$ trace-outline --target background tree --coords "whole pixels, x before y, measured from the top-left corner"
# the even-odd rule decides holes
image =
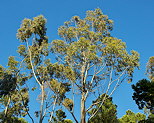
[[[28,107],[29,97],[27,88],[24,85],[24,84],[27,79],[27,78],[24,74],[20,74],[18,68],[15,66],[18,66],[18,62],[16,61],[15,60],[13,56],[10,56],[8,62],[8,67],[7,69],[1,66],[0,67],[0,99],[1,109],[0,118],[2,122],[6,123],[10,122],[25,123],[26,121],[21,118],[18,118],[22,116],[23,117],[28,114],[29,115],[28,111],[29,111]]]
[[[95,97],[90,94],[100,95],[104,93],[105,95],[101,102],[100,106],[91,115],[89,119],[90,120],[96,115],[104,103],[107,97],[105,96],[107,95],[111,96],[118,86],[126,79],[131,82],[133,74],[135,68],[139,66],[139,54],[135,51],[131,51],[131,55],[126,51],[126,47],[125,43],[118,39],[111,36],[110,32],[113,28],[113,21],[109,19],[106,15],[104,15],[100,9],[96,9],[93,11],[87,11],[86,17],[83,19],[77,16],[72,17],[70,21],[65,22],[63,26],[58,29],[58,33],[61,38],[57,40],[52,41],[52,50],[54,54],[55,54],[59,64],[63,64],[66,68],[68,67],[73,70],[74,74],[70,73],[70,75],[66,77],[71,78],[69,82],[71,85],[72,99],[66,100],[72,104],[68,107],[64,105],[72,115],[75,121],[78,122],[74,116],[75,98],[75,94],[80,95],[81,107],[80,114],[81,112],[81,116],[80,123],[86,123],[86,116],[89,110],[95,106],[93,103],[88,107],[87,101],[90,96]]]
[[[130,110],[128,110],[127,112],[126,110],[126,115],[123,116],[123,117],[119,119],[119,123],[145,123],[146,116],[145,115],[140,113],[136,113],[136,114]]]
[[[138,109],[143,109],[145,107],[151,111],[151,113],[154,113],[153,109],[154,107],[154,81],[153,83],[154,77],[153,79],[154,75],[154,57],[150,57],[150,58],[147,64],[147,74],[150,80],[144,79],[140,80],[134,85],[132,85],[132,89],[134,90],[133,97],[133,98],[138,106],[140,108]]]
[[[132,85],[132,89],[134,90],[133,97],[133,98],[138,106],[140,108],[138,109],[143,109],[145,106],[148,110],[149,108],[152,112],[152,110],[154,106],[154,83],[149,81],[150,80],[143,79],[139,81],[135,84],[137,85]]]
[[[116,109],[117,107],[114,103],[113,105],[112,98],[107,96],[107,98],[104,102],[104,103],[101,108],[100,108],[98,112],[92,119],[87,122],[89,123],[118,123],[117,115],[117,111]],[[94,107],[87,113],[90,115],[94,113],[92,112],[95,112],[100,105],[101,103],[101,101],[105,95],[104,93],[103,95],[102,95],[95,101],[93,101],[93,104],[98,103],[95,105],[95,109]]]
[[[54,117],[52,122],[55,123],[74,123],[70,120],[69,119],[65,119],[66,117],[66,113],[64,112],[60,109],[55,112],[56,114],[56,116]]]

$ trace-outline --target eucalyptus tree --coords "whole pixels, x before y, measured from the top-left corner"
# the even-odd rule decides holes
[[[71,68],[72,72],[67,76],[69,80],[72,95],[69,99],[65,100],[63,104],[67,103],[67,105],[64,105],[72,115],[75,121],[78,122],[76,115],[74,113],[74,108],[76,104],[77,99],[76,98],[79,94],[80,98],[81,106],[80,112],[81,116],[80,121],[82,123],[86,123],[86,116],[88,112],[91,108],[96,107],[99,102],[99,107],[91,113],[91,115],[88,120],[92,119],[98,112],[104,103],[104,101],[108,98],[106,95],[110,97],[121,83],[126,80],[126,81],[131,82],[132,80],[134,69],[139,66],[139,55],[136,51],[132,50],[130,55],[126,50],[126,46],[125,42],[110,35],[110,33],[113,28],[113,21],[108,18],[108,16],[104,15],[100,9],[96,9],[93,11],[87,11],[86,16],[83,20],[79,16],[75,16],[69,21],[65,22],[63,26],[58,29],[58,33],[61,39],[54,40],[52,41],[51,48],[52,52],[56,55],[57,60],[59,64],[63,64],[67,68]],[[105,94],[104,98],[103,98],[97,102],[89,104],[91,99],[95,96],[102,95],[100,94]],[[62,71],[65,73],[65,70]]]
[[[61,107],[65,107],[72,116],[76,123],[80,122],[84,123],[96,116],[99,111],[104,104],[105,100],[111,96],[120,84],[124,81],[132,82],[132,80],[134,69],[139,67],[139,55],[136,51],[132,50],[130,55],[126,49],[126,44],[121,40],[111,36],[110,32],[113,28],[113,21],[108,18],[108,16],[104,15],[100,9],[96,9],[93,11],[87,11],[86,17],[82,19],[78,16],[74,16],[71,20],[64,23],[65,24],[58,29],[58,33],[61,39],[53,40],[50,44],[46,32],[47,31],[46,24],[46,19],[42,15],[35,17],[32,19],[24,19],[17,33],[17,37],[21,43],[17,51],[21,57],[17,62],[12,56],[9,62],[9,64],[16,73],[16,77],[19,76],[18,81],[22,83],[15,87],[27,87],[26,92],[30,92],[29,95],[34,95],[39,93],[38,97],[36,97],[40,103],[40,110],[35,111],[35,115],[38,119],[40,123],[47,117],[49,122],[56,120],[60,121],[65,119],[55,119],[55,110],[60,111]],[[30,117],[31,121],[35,121],[29,111],[31,109],[28,105],[29,100],[25,103],[23,98],[21,98],[25,109],[26,114]],[[102,94],[106,95],[93,103],[94,97],[97,97]],[[89,118],[85,118],[90,110],[97,107],[97,110],[93,110]],[[77,108],[78,98],[80,96],[81,108]],[[77,117],[80,111],[81,116],[80,121]],[[57,61],[53,63],[52,59],[54,59],[53,54]],[[65,120],[65,122],[72,122],[69,120]],[[25,99],[29,99],[27,94]],[[10,103],[5,108],[10,107]],[[77,114],[73,111],[76,110]],[[20,88],[18,92],[20,92]]]
[[[21,59],[19,63],[21,67],[20,69],[20,73],[25,73],[29,80],[27,81],[33,81],[38,84],[37,85],[32,83],[30,83],[29,89],[30,91],[30,87],[34,92],[29,93],[32,95],[37,94],[39,93],[35,93],[35,90],[40,90],[37,100],[39,100],[40,104],[40,109],[34,112],[37,119],[39,119],[39,123],[42,123],[45,117],[48,117],[48,122],[52,122],[56,106],[61,104],[65,97],[65,93],[69,91],[71,89],[69,88],[70,84],[66,81],[72,78],[67,78],[68,74],[74,73],[73,72],[70,67],[64,67],[63,63],[60,65],[57,63],[52,64],[51,59],[49,56],[51,52],[50,48],[50,44],[48,42],[48,38],[46,35],[46,20],[42,15],[35,17],[32,19],[24,19],[22,22],[21,26],[18,30],[17,34],[17,38],[19,39],[22,44],[18,47],[18,52],[20,55]],[[61,73],[62,71],[66,71],[65,72],[62,77]],[[34,118],[31,120],[34,121]]]

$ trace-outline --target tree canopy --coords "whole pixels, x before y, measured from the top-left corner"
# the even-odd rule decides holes
[[[87,11],[86,17],[82,19],[78,16],[73,17],[62,26],[59,27],[58,31],[59,39],[53,40],[50,42],[46,34],[47,30],[46,23],[47,22],[43,15],[40,15],[31,19],[24,19],[17,33],[17,37],[20,41],[21,45],[19,46],[17,51],[21,57],[18,59],[12,56],[9,59],[8,64],[9,68],[0,67],[0,93],[2,94],[1,101],[4,108],[4,114],[3,119],[10,117],[18,118],[19,117],[29,116],[29,117],[33,123],[37,120],[41,123],[46,120],[49,122],[73,122],[64,118],[66,118],[65,112],[63,112],[64,107],[70,113],[75,123],[86,123],[86,118],[91,123],[96,117],[101,118],[98,116],[103,114],[98,113],[103,110],[104,115],[108,113],[113,114],[112,118],[107,117],[112,121],[112,120],[116,119],[116,106],[111,104],[112,100],[110,97],[122,82],[126,81],[131,82],[133,77],[134,70],[139,67],[139,53],[133,50],[129,53],[126,49],[126,44],[120,39],[113,37],[111,33],[113,26],[113,21],[109,19],[107,15],[104,15],[100,9],[96,9],[92,11]],[[34,118],[29,111],[30,110],[29,103],[30,96],[36,94],[38,95],[37,101],[38,100],[41,108],[34,112],[35,116]],[[80,108],[77,108],[77,97],[80,97]],[[106,107],[110,108],[108,112],[102,109]],[[80,119],[76,118],[80,111],[81,116]],[[73,111],[77,109],[78,110],[77,114]],[[104,95],[97,99],[96,98],[103,94]],[[92,99],[90,104],[89,99]]]

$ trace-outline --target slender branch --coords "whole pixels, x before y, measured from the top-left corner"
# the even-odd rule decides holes
[[[63,60],[61,59],[63,58],[59,58],[61,57],[55,54],[58,59],[58,63],[60,61],[63,63],[67,63]]]
[[[47,102],[46,100],[46,108],[44,109],[44,113],[42,117],[43,117],[43,120],[45,116],[46,116],[48,108],[50,108],[51,105],[49,105],[50,103],[49,104],[50,100],[50,98]],[[49,91],[48,94],[47,93],[46,97],[49,97],[49,93],[50,93]]]
[[[75,101],[74,96],[75,92],[74,87],[75,89],[74,84],[75,83],[71,82],[72,86],[72,96],[73,104],[72,111],[74,114],[74,105],[75,104],[74,101],[75,103],[74,99]]]
[[[108,85],[105,96],[104,97],[100,105],[97,110],[93,113],[89,119],[89,120],[94,117],[102,106],[106,98],[108,92],[110,88],[111,84],[110,82],[112,81],[113,67],[114,66],[112,66],[110,74],[110,77]]]
[[[121,82],[120,82],[120,79],[118,81],[115,86],[111,93],[110,93],[109,98],[113,94],[117,87],[123,82],[125,78],[127,78],[127,76],[124,77],[123,80],[121,80]],[[119,82],[120,82],[120,83]]]
[[[96,70],[95,66],[94,68],[94,73],[91,80],[90,85],[92,86],[93,81],[96,74],[95,72]],[[88,89],[85,95],[85,97],[86,99],[89,93],[89,90]]]
[[[116,80],[112,81],[112,78],[113,66],[110,73],[110,78],[107,90],[102,102],[99,107],[95,112],[89,119],[89,120],[96,115],[99,110],[102,106],[104,102],[106,97],[111,85],[113,82],[118,80],[118,81],[114,88],[110,94],[109,97],[110,97],[119,85],[119,82],[122,75],[124,74],[128,67],[126,67],[124,71],[122,73]],[[124,77],[123,81],[125,79]]]
[[[41,84],[41,82],[37,79],[32,61],[32,54],[31,54],[31,51],[29,47],[28,41],[26,39],[27,47],[29,52],[30,62],[32,68],[32,72],[33,72],[34,77],[39,85],[41,89],[41,93],[42,95],[41,95],[41,105],[40,105],[41,107],[40,107],[40,111],[41,113],[40,113],[40,121],[39,122],[42,123],[43,120],[43,106],[44,106],[44,87],[43,84]],[[43,83],[43,82],[42,83]]]
[[[44,86],[42,84],[41,89],[41,99],[40,112],[40,119],[39,123],[42,123],[44,118],[43,116],[43,112],[44,102],[44,92],[45,94],[44,90]]]
[[[86,83],[86,81],[88,74],[89,62],[86,66],[86,68],[84,78],[84,83]]]
[[[105,62],[102,67],[101,66],[100,70],[95,73],[98,74],[105,68],[106,64]]]
[[[106,93],[100,105],[97,110],[93,113],[89,119],[89,120],[93,118],[97,113],[103,104],[106,99],[107,94]],[[93,104],[93,106],[94,106],[94,105]]]
[[[91,64],[93,65],[89,66],[88,70],[94,66],[96,64]]]
[[[6,107],[4,111],[4,118],[8,116],[7,115],[8,108],[10,104],[11,100],[11,96],[9,95],[8,94],[9,98],[10,99],[8,99]]]
[[[22,59],[21,63],[20,61],[19,70],[18,68],[19,71],[18,71],[16,76],[20,75],[19,74],[20,69],[21,69],[22,64],[27,57],[26,55],[24,59]]]
[[[129,67],[130,66],[126,67],[124,71],[120,74],[118,78],[113,80],[113,81],[110,82],[111,84],[116,81],[120,79],[124,74]]]
[[[96,102],[91,105],[86,111],[87,112],[88,111],[94,106],[100,103],[101,101],[97,102]]]
[[[58,96],[56,94],[56,97],[53,104],[53,108],[51,113],[50,116],[49,123],[51,123],[53,116],[56,104]]]
[[[40,86],[41,88],[41,83],[40,82],[36,76],[34,68],[32,61],[31,51],[29,47],[28,41],[26,41],[27,43],[27,47],[29,52],[30,62],[32,69],[33,74],[35,79],[36,79],[37,82]]]
[[[78,123],[78,122],[73,112],[70,112],[76,123]]]

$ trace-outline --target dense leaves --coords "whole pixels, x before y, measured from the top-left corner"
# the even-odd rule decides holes
[[[137,85],[132,85],[132,86],[133,91],[134,89],[133,98],[136,102],[137,106],[138,104],[139,109],[143,109],[145,107],[151,111],[151,113],[154,113],[153,111],[154,105],[154,83],[153,79],[154,75],[153,72],[154,74],[154,57],[150,57],[148,62],[147,65],[147,74],[150,80],[144,79],[140,80],[135,84]]]
[[[134,90],[133,97],[133,98],[136,102],[137,106],[138,104],[139,109],[143,109],[145,107],[152,110],[154,106],[154,83],[149,81],[145,79],[140,80],[137,84],[136,82],[136,85],[132,85],[132,89]]]
[[[89,123],[116,123],[118,122],[117,117],[117,112],[116,108],[118,107],[114,104],[113,105],[112,98],[107,96],[107,98],[104,102],[104,103],[99,110],[97,114],[98,115],[95,115],[92,119],[87,122]],[[93,101],[93,104],[95,104],[95,108],[91,109],[88,113],[90,116],[92,113],[92,112],[96,111],[99,106],[100,106],[101,102],[101,101],[104,97],[104,94],[102,95],[95,101]]]
[[[8,61],[8,67],[7,69],[1,66],[0,67],[0,97],[1,111],[1,115],[0,117],[1,121],[6,123],[11,122],[23,123],[27,122],[25,121],[21,118],[17,118],[19,117],[27,115],[27,111],[29,110],[27,106],[28,106],[29,99],[28,90],[27,88],[23,86],[25,82],[27,77],[22,74],[19,73],[18,64],[18,62],[13,58],[15,57],[11,56]]]
[[[126,110],[126,115],[123,116],[123,117],[119,119],[119,123],[145,123],[146,116],[145,115],[140,113],[136,113],[136,114],[130,110],[128,110],[127,112]]]

